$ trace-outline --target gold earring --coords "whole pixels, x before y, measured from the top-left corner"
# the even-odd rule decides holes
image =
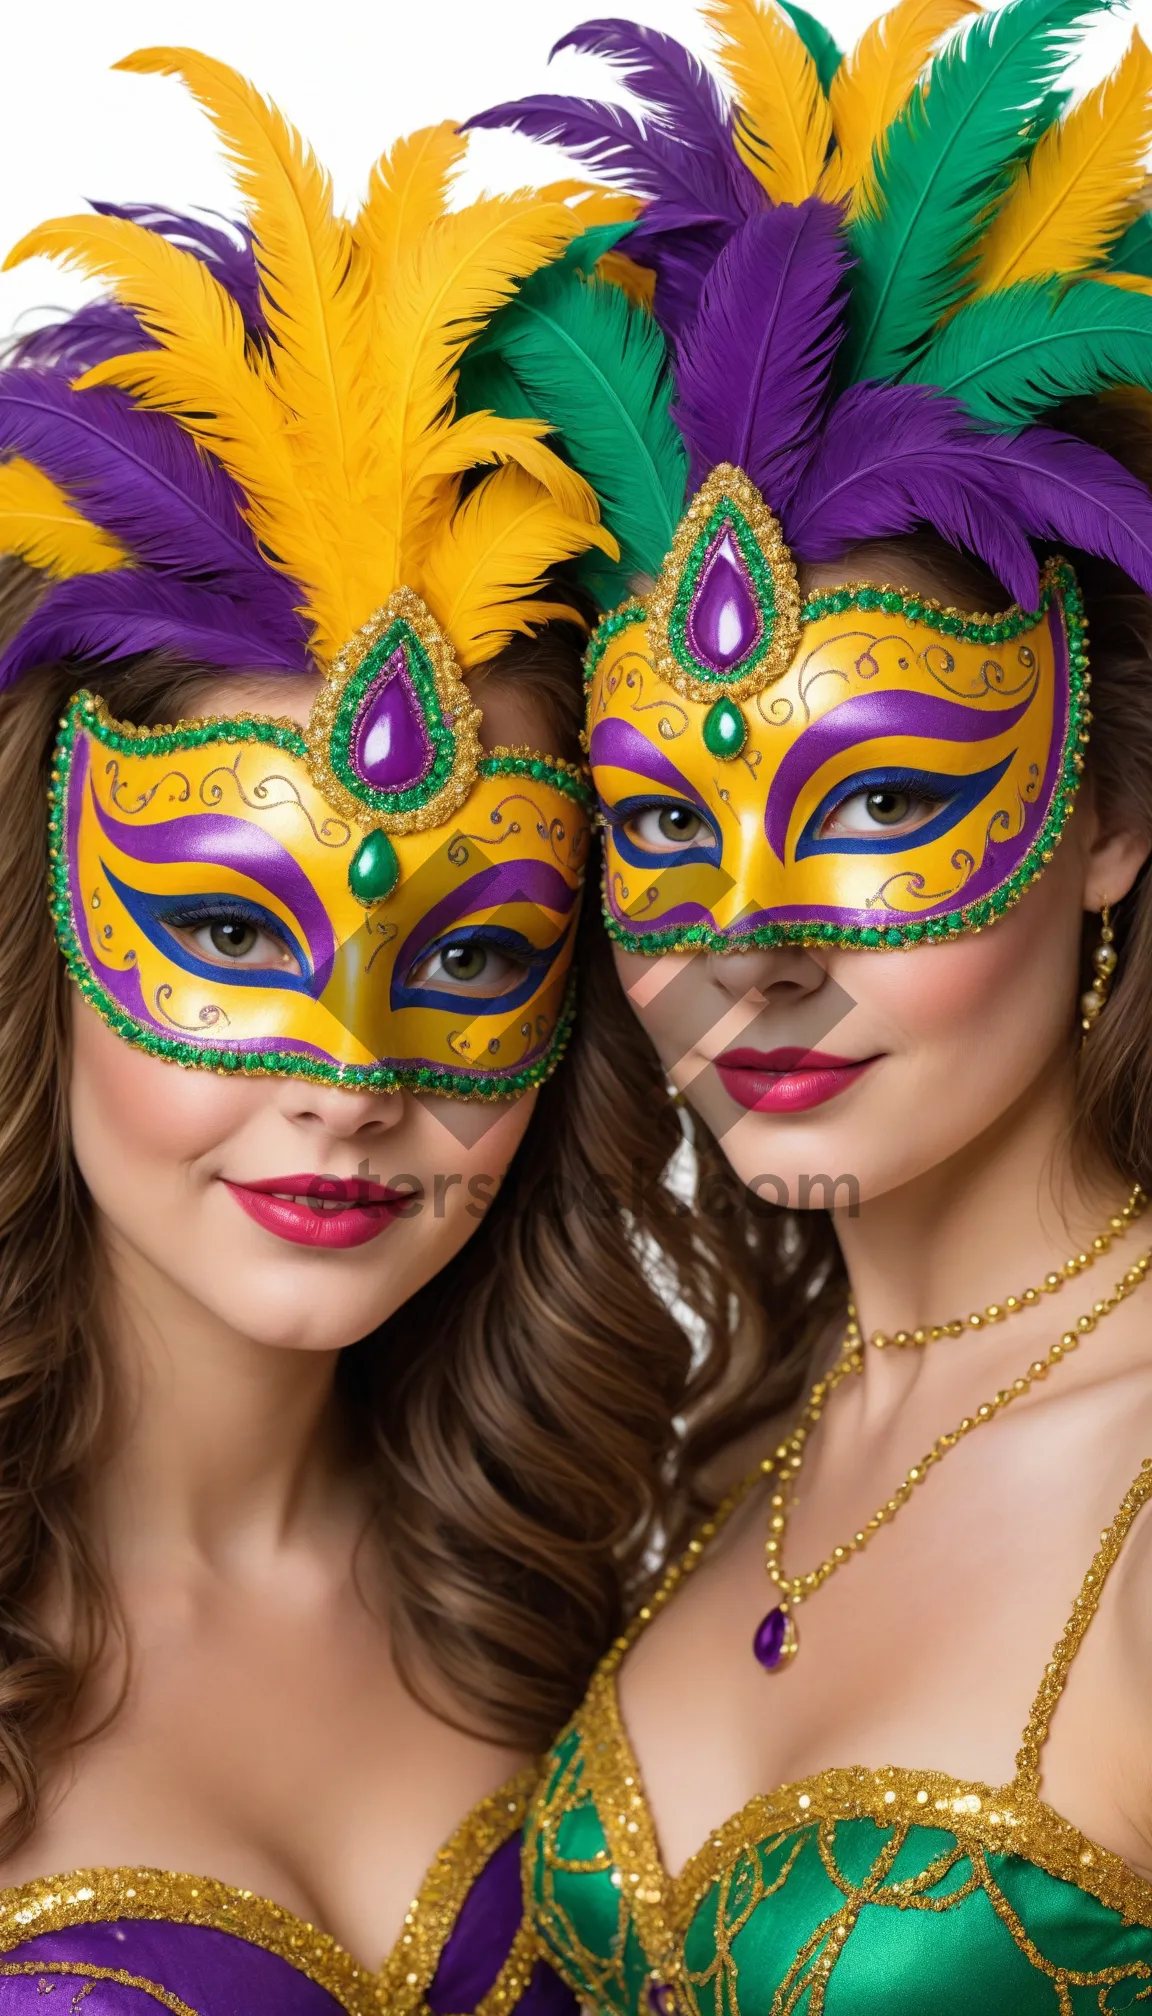
[[[1086,1035],[1092,1030],[1107,1001],[1118,961],[1113,942],[1114,936],[1110,920],[1110,905],[1104,904],[1101,910],[1100,940],[1092,955],[1094,975],[1090,989],[1082,995],[1080,1005],[1082,1018],[1081,1026]]]

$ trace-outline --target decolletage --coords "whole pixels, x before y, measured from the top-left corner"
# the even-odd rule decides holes
[[[518,1871],[522,1826],[537,1773],[529,1766],[468,1814],[429,1869],[393,1951],[377,1974],[362,1967],[333,1939],[274,1903],[210,1879],[145,1868],[85,1869],[0,1890],[0,2016],[154,2016],[158,2008],[184,2016],[390,2016],[576,2016],[572,1996],[543,1964],[523,1915]]]
[[[601,1664],[582,1706],[554,1748],[525,1831],[525,1888],[540,1944],[572,1988],[603,2016],[905,2016],[1096,2016],[1152,2005],[1152,1885],[1055,1813],[1041,1798],[1041,1756],[1051,1718],[1109,1572],[1152,1486],[1152,1459],[1147,1459],[1104,1536],[1038,1690],[1008,1786],[960,1782],[936,1771],[854,1767],[827,1770],[754,1799],[709,1837],[674,1880],[663,1867],[639,1766],[619,1714],[617,1670],[639,1632],[697,1560],[721,1521],[710,1521],[658,1595]]]

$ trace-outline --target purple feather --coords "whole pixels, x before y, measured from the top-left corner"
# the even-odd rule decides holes
[[[271,643],[249,607],[200,588],[157,578],[153,573],[129,570],[63,580],[51,589],[0,658],[0,691],[34,668],[67,659],[118,661],[145,652],[164,650],[192,664],[224,671],[267,671],[299,673],[311,670],[304,649],[295,654]]]
[[[126,395],[107,387],[77,392],[55,375],[19,367],[0,373],[0,458],[24,457],[46,472],[92,519],[150,568],[241,598],[277,649],[290,652],[302,644],[305,632],[296,612],[299,591],[264,561],[239,507],[238,493],[227,475],[172,418],[137,408]]]
[[[1018,500],[1000,462],[990,453],[997,439],[977,430],[963,407],[919,385],[853,384],[835,403],[807,468],[784,515],[785,535],[798,558],[813,561],[837,559],[856,542],[901,534],[925,523],[957,547],[981,558],[1015,601],[1035,607],[1039,582],[1038,564],[1022,528]]]
[[[657,320],[670,344],[677,344],[698,313],[704,282],[738,226],[699,224],[675,206],[652,204],[633,226],[624,249],[637,264],[655,271],[656,281],[653,309]],[[671,213],[673,220],[666,231],[660,221]]]
[[[1011,500],[1017,518],[1032,537],[1054,542],[1112,561],[1146,592],[1152,594],[1152,493],[1108,453],[1069,435],[1041,427],[1029,427],[1015,436],[991,435],[983,444],[983,460]]]
[[[798,481],[830,393],[831,373],[844,322],[843,279],[847,257],[838,208],[813,198],[798,206],[781,206],[747,222],[729,242],[706,281],[699,316],[681,338],[676,363],[679,399],[674,414],[690,451],[689,490],[696,490],[716,463],[728,461],[745,470],[776,512],[783,511]]]
[[[648,106],[680,144],[729,162],[733,174],[741,165],[732,142],[732,117],[716,82],[695,55],[671,37],[655,29],[620,19],[602,18],[580,24],[556,43],[550,57],[568,48],[589,55],[602,56],[619,71],[625,83]]]
[[[228,220],[212,223],[204,216],[172,211],[163,206],[138,203],[118,204],[90,199],[90,207],[101,215],[134,222],[198,257],[236,300],[249,332],[262,340],[268,335],[261,299],[259,278],[251,233],[245,224]]]
[[[145,333],[131,310],[116,302],[101,300],[87,304],[63,320],[46,325],[14,339],[7,352],[7,361],[38,367],[53,367],[72,378],[113,356],[156,347],[154,339]]]

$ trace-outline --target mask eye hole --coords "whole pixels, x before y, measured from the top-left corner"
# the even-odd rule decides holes
[[[219,900],[188,905],[165,913],[161,919],[166,929],[205,962],[225,968],[272,971],[300,976],[303,968],[285,937],[265,914],[254,907]]]
[[[531,965],[530,949],[526,945],[522,953],[514,944],[493,938],[474,936],[440,944],[423,958],[408,974],[406,984],[410,988],[433,988],[440,992],[452,992],[486,998],[500,996],[516,985]]]
[[[876,833],[886,836],[913,832],[930,821],[939,811],[944,800],[895,782],[882,782],[852,793],[843,799],[827,814],[820,828],[820,839],[838,836],[861,838]]]
[[[652,805],[636,812],[625,823],[624,830],[637,847],[665,854],[684,848],[699,845],[701,841],[712,837],[711,828],[702,815],[688,804],[670,802],[663,805]]]

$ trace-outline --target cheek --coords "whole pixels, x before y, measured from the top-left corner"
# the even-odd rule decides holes
[[[256,1086],[205,1071],[186,1070],[153,1057],[118,1037],[77,995],[73,1012],[70,1114],[73,1148],[82,1174],[100,1204],[113,1179],[120,1188],[135,1175],[147,1175],[152,1181],[206,1154],[236,1131],[251,1103]]]

